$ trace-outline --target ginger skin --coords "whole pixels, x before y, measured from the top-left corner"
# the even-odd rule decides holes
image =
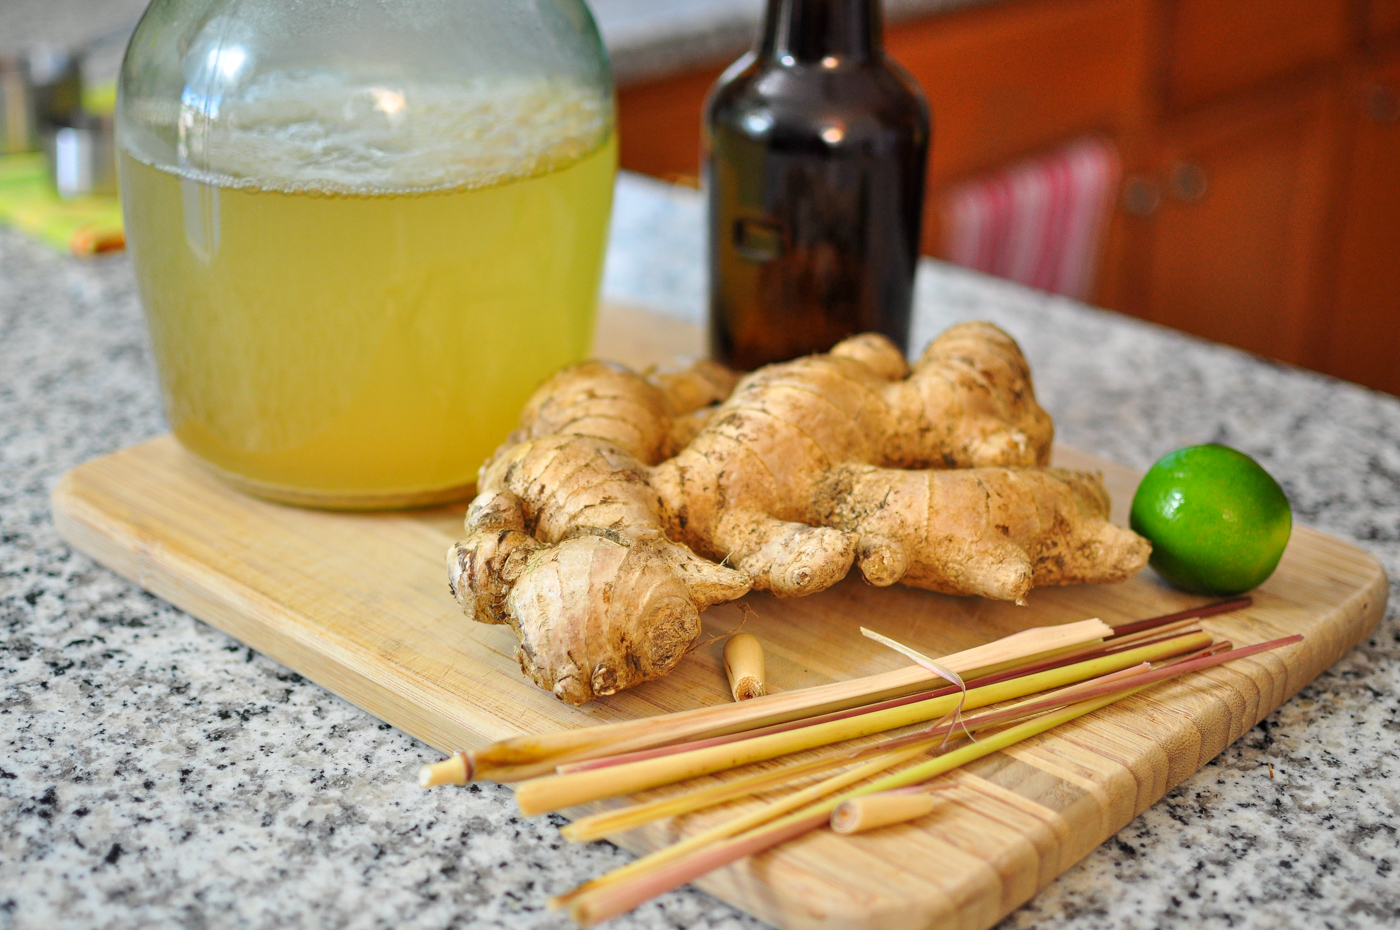
[[[846,575],[854,561],[873,585],[899,582],[942,592],[1023,602],[1032,585],[1117,582],[1141,570],[1150,551],[1145,539],[1107,522],[1108,498],[1097,476],[1046,468],[1053,434],[1050,418],[1035,400],[1027,364],[1013,339],[989,323],[956,325],[930,344],[912,370],[889,340],[869,334],[843,341],[830,352],[760,369],[742,379],[712,362],[643,376],[594,361],[562,371],[540,389],[522,413],[522,425],[483,467],[466,522],[467,537],[448,553],[449,583],[469,618],[511,625],[521,642],[516,654],[526,675],[568,703],[579,704],[667,673],[699,637],[701,609],[761,588],[785,597],[820,592]]]

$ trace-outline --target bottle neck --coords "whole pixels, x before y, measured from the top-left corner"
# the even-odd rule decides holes
[[[760,58],[806,64],[824,63],[831,64],[866,61],[876,57],[881,47],[881,27],[880,0],[769,0],[759,50]]]

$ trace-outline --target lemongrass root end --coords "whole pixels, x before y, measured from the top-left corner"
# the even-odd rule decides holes
[[[439,762],[423,767],[419,774],[420,787],[426,789],[443,784],[466,785],[470,780],[470,767],[465,753],[459,752]]]
[[[729,638],[724,647],[724,662],[733,698],[736,702],[762,696],[766,693],[765,659],[762,645],[756,637],[746,633],[737,633]]]
[[[830,821],[831,829],[838,834],[849,835],[908,821],[924,816],[932,810],[934,803],[933,795],[927,792],[911,793],[888,792],[856,798],[843,802],[832,812]]]

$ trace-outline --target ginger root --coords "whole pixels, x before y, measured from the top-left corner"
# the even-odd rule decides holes
[[[891,342],[872,333],[847,339],[829,353],[765,367],[743,378],[709,361],[640,376],[622,367],[593,361],[564,370],[539,389],[522,414],[521,426],[482,468],[463,539],[448,553],[449,585],[470,619],[511,625],[519,640],[517,657],[525,674],[569,704],[579,704],[667,673],[699,637],[699,611],[756,588],[787,596],[815,593],[839,581],[855,562],[872,585],[907,584],[948,593],[1022,602],[1031,586],[1121,581],[1144,567],[1151,547],[1139,536],[1107,522],[1108,497],[1098,476],[1045,467],[1054,433],[1049,415],[1036,403],[1027,364],[1013,339],[989,323],[955,325],[930,344],[912,370]]]

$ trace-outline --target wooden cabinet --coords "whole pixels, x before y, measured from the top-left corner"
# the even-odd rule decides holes
[[[1080,132],[1121,132],[1141,113],[1154,0],[1020,0],[926,19],[893,23],[886,29],[885,50],[921,84],[936,116],[930,166],[930,188],[1054,144]],[[620,160],[622,167],[659,177],[686,179],[698,176],[699,140],[704,98],[723,69],[713,68],[618,89]]]
[[[1400,0],[1364,0],[1364,25],[1367,41],[1372,44],[1382,43],[1389,39],[1400,37]]]
[[[1031,2],[1009,3],[891,27],[886,42],[887,52],[913,75],[928,97],[935,121],[929,178],[931,189],[1010,160],[1027,156],[1083,133],[1118,134],[1130,128],[1142,110],[1152,6],[1151,0],[1035,0]]]
[[[1339,376],[1400,395],[1400,49],[1377,65],[1365,70],[1354,86],[1344,109],[1354,129],[1344,179],[1334,294],[1329,306],[1331,323],[1320,368]]]
[[[886,26],[886,49],[920,81],[932,104],[935,124],[922,250],[937,255],[942,245],[943,199],[952,185],[1087,134],[1113,140],[1126,174],[1103,249],[1095,300],[1107,307],[1400,394],[1400,203],[1400,0],[1006,0]],[[697,176],[703,98],[721,71],[715,69],[619,89],[621,165],[670,180],[692,180]]]
[[[886,40],[886,50],[918,80],[930,102],[935,121],[922,234],[922,251],[943,257],[944,198],[950,186],[977,173],[1054,147],[1083,134],[1129,140],[1140,134],[1145,111],[1151,29],[1155,7],[1152,0],[1025,0],[892,27]]]
[[[697,184],[699,173],[701,121],[704,101],[710,88],[723,71],[718,67],[618,88],[618,117],[619,163],[623,168],[676,183]]]
[[[1163,43],[1166,103],[1179,111],[1254,87],[1305,68],[1343,59],[1351,43],[1352,0],[1175,0],[1164,6],[1166,25]]]
[[[1146,185],[1149,193],[1121,228],[1131,241],[1128,251],[1139,256],[1118,308],[1138,316],[1285,361],[1316,365],[1320,358],[1318,304],[1335,144],[1335,94],[1329,87],[1313,87],[1260,100],[1245,101],[1198,113],[1173,125],[1159,144],[1150,171],[1130,176],[1128,185]]]

